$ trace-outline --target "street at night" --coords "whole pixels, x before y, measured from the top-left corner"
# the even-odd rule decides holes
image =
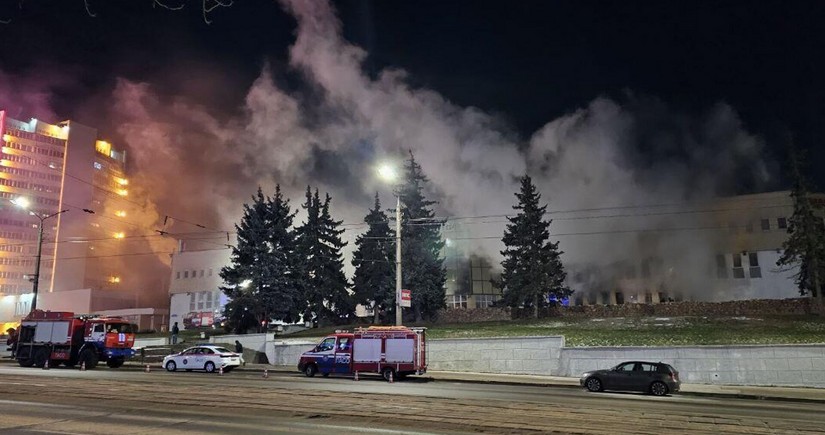
[[[0,432],[12,434],[39,433],[101,434],[114,433],[153,433],[176,434],[215,433],[394,433],[519,433],[540,432],[606,434],[714,433],[789,434],[821,433],[825,420],[820,403],[702,397],[679,395],[660,398],[630,393],[589,393],[577,388],[526,386],[430,381],[426,377],[390,384],[375,378],[364,377],[358,383],[350,378],[306,378],[299,374],[273,373],[266,379],[257,371],[242,371],[224,375],[160,371],[144,372],[137,369],[85,371],[64,369],[36,370],[5,365],[0,369],[3,412],[0,418]]]

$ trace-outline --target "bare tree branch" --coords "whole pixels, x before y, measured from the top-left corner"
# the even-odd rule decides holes
[[[207,14],[215,9],[219,7],[229,7],[233,5],[234,0],[203,0],[203,19],[206,24],[211,24],[211,20],[209,20]]]
[[[185,4],[183,3],[177,6],[169,6],[165,4],[160,0],[153,0],[153,7],[158,6],[159,6],[168,10],[172,10],[175,11],[180,10],[184,8]]]
[[[98,15],[94,13],[90,10],[90,6],[88,0],[84,0],[84,4],[86,11],[89,16],[94,18],[95,17]]]

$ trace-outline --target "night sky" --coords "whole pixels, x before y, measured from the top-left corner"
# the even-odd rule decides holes
[[[406,70],[411,86],[432,89],[459,107],[473,106],[496,116],[515,136],[528,137],[551,119],[570,113],[602,95],[621,102],[633,95],[659,99],[677,112],[698,113],[719,102],[728,103],[740,116],[745,130],[764,139],[770,159],[782,163],[789,138],[810,152],[811,174],[817,174],[825,155],[820,143],[825,137],[825,124],[821,120],[825,102],[825,25],[825,1],[695,1],[685,2],[663,1],[388,1],[346,0],[333,3],[343,24],[343,37],[368,52],[364,67],[370,75],[389,67]],[[212,25],[204,24],[199,1],[188,1],[181,12],[152,6],[151,1],[89,0],[95,18],[86,13],[82,0],[3,2],[0,17],[11,22],[0,26],[0,72],[48,90],[50,110],[59,117],[76,119],[114,134],[114,127],[101,120],[88,103],[104,104],[118,77],[150,83],[159,94],[184,94],[218,117],[241,112],[244,97],[265,64],[271,65],[275,82],[285,90],[305,87],[297,72],[287,67],[289,46],[294,43],[295,20],[275,1],[236,1],[232,7],[220,8],[209,14]],[[0,101],[13,117],[43,116],[15,101]],[[825,175],[813,177],[818,188],[825,188]],[[784,171],[774,188],[788,187]]]

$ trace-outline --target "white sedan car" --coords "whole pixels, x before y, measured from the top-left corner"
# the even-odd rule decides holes
[[[214,372],[222,367],[224,372],[228,372],[244,363],[242,356],[223,347],[212,345],[199,345],[194,347],[188,348],[179,353],[166,356],[163,360],[163,366],[168,371],[173,372],[179,369],[188,371],[195,370],[203,370],[210,373]]]

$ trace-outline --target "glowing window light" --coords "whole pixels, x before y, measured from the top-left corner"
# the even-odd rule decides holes
[[[126,211],[120,210],[115,212],[115,215],[119,217],[126,217],[127,214]]]
[[[122,239],[125,237],[125,233],[123,232],[116,232],[118,233],[114,233],[113,237],[116,239]]]
[[[115,177],[116,180],[118,184],[124,186],[129,184],[128,180],[124,178]]]
[[[128,196],[128,190],[124,189],[118,189],[117,192],[118,195],[123,196]]]
[[[95,148],[97,152],[104,155],[109,156],[109,155],[111,151],[111,144],[107,142],[102,140],[98,140],[97,142],[96,140]]]
[[[3,137],[3,141],[7,142],[11,142],[12,140],[12,136],[7,134],[4,134]]]
[[[112,276],[109,278],[109,282],[112,283],[120,283],[120,279],[121,280],[119,276]]]

